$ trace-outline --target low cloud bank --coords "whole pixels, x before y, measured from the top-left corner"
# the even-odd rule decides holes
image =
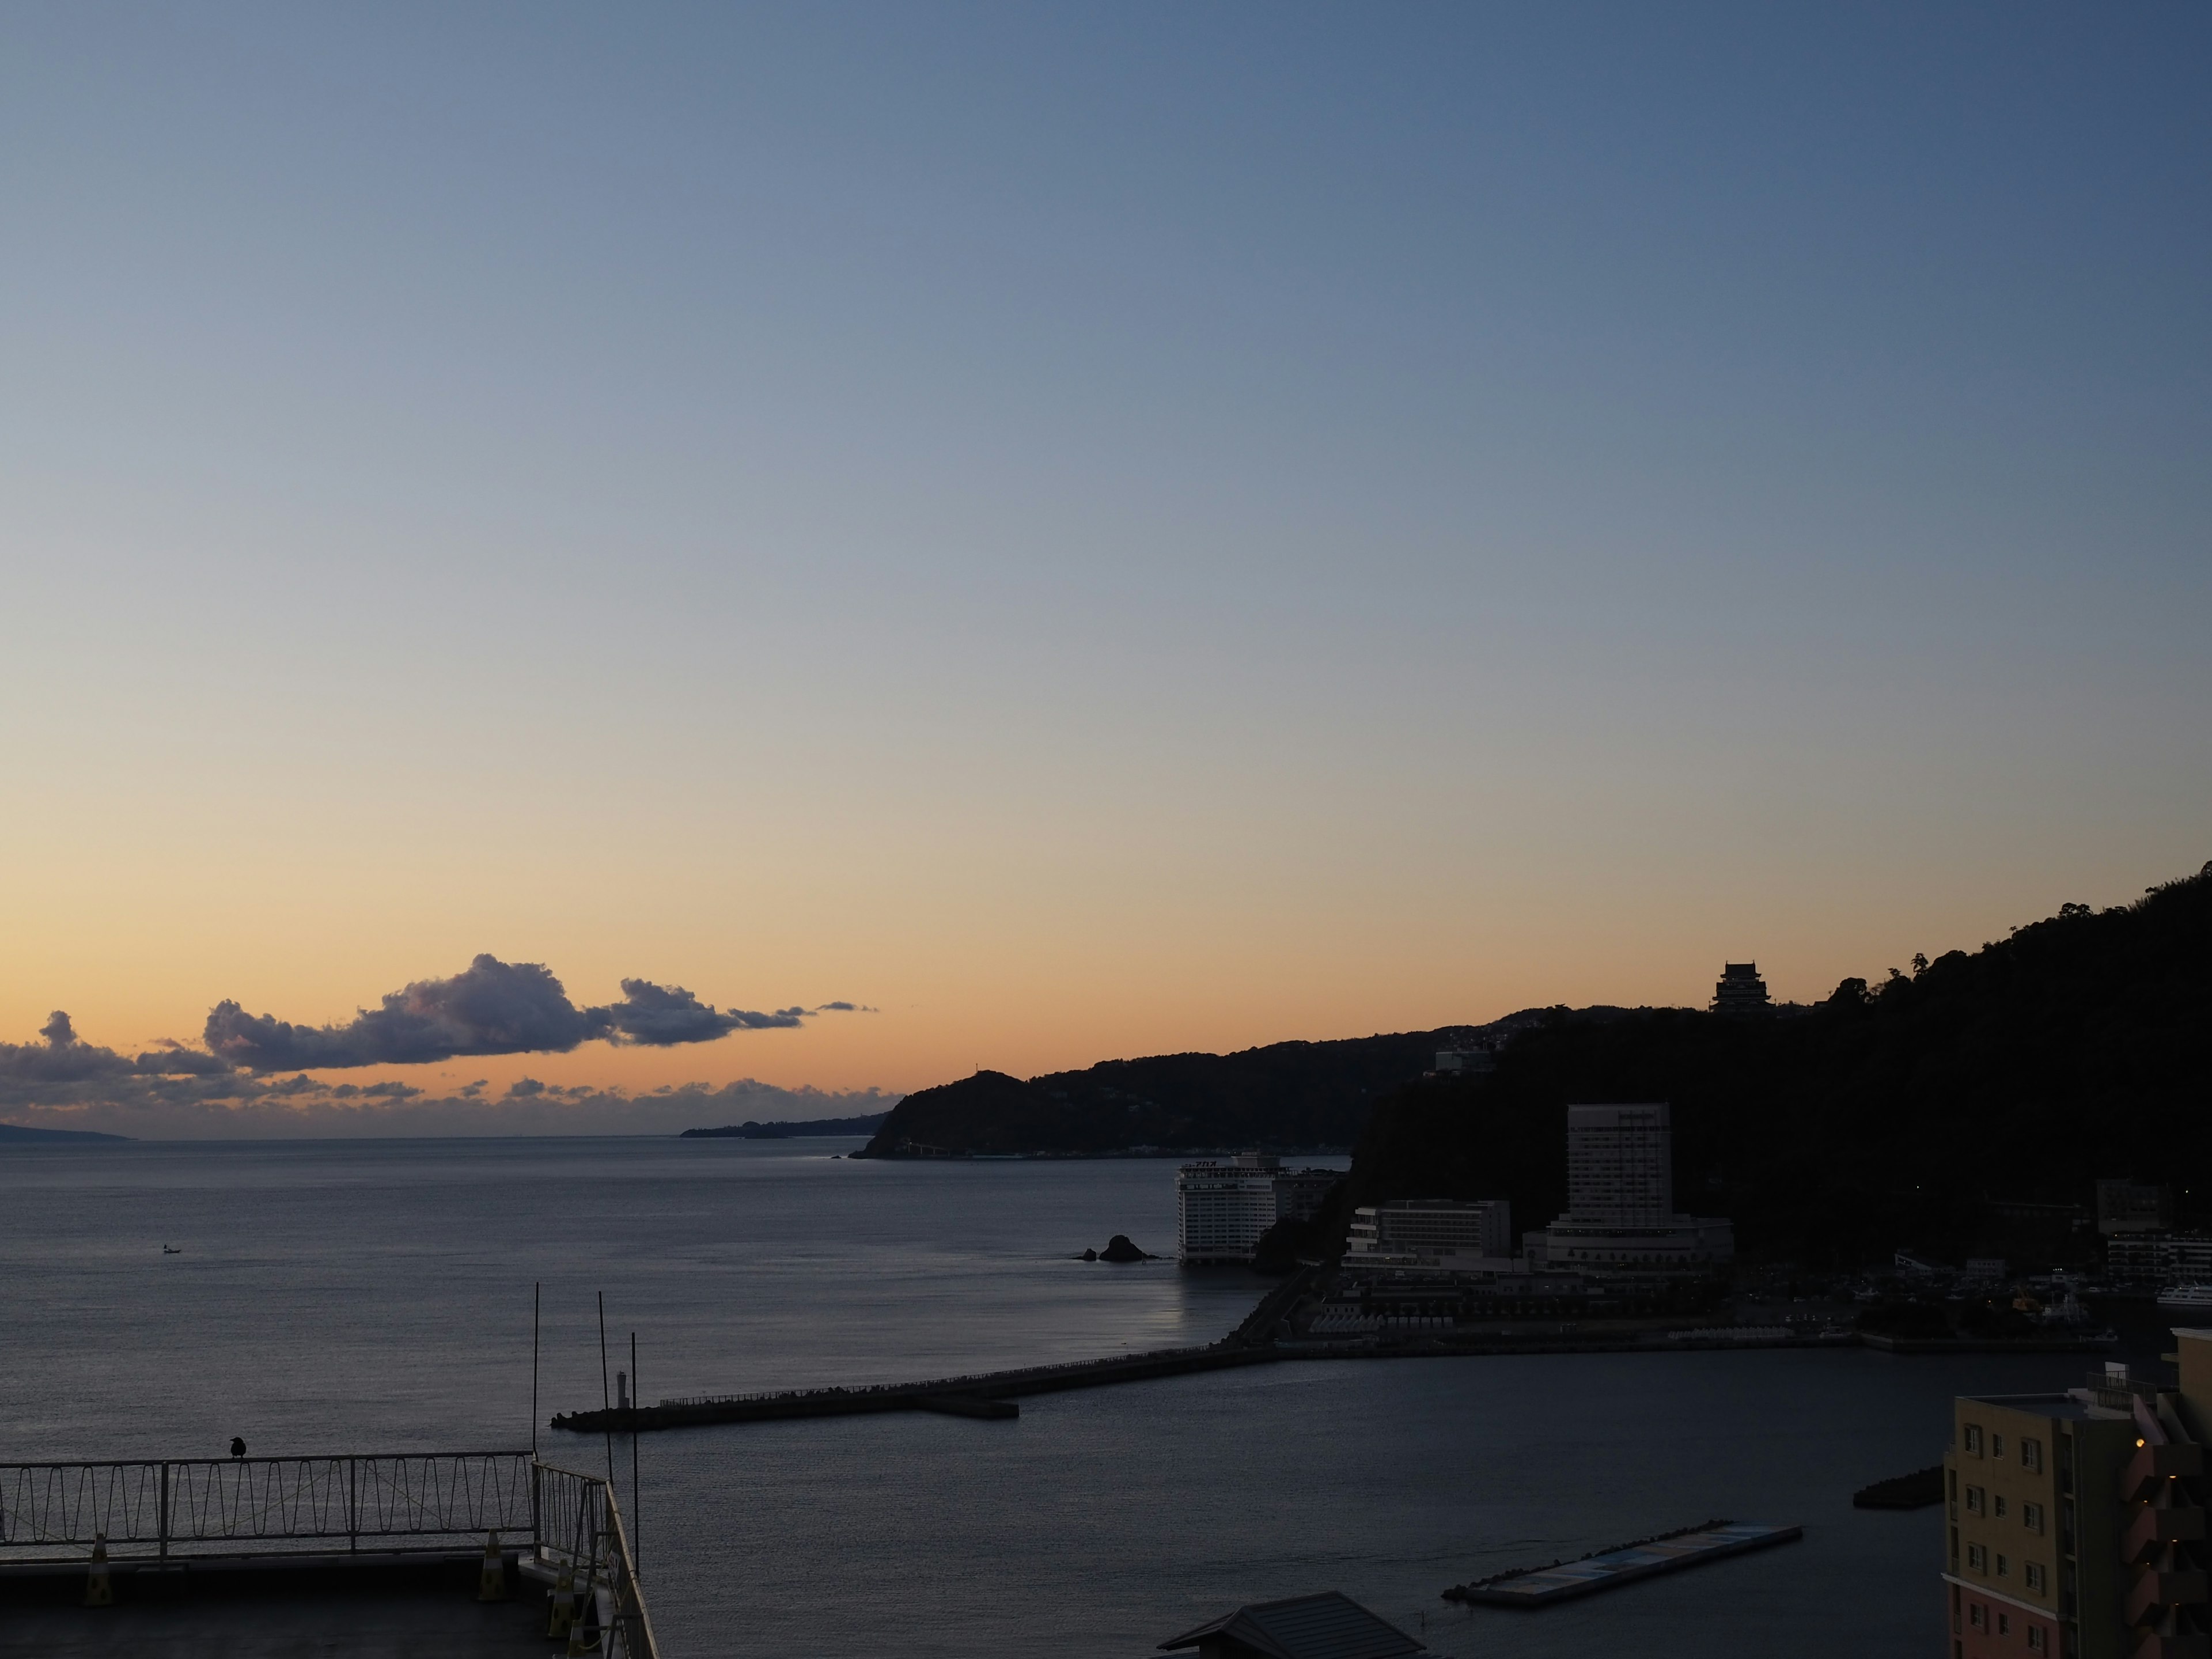
[[[88,1043],[76,1036],[68,1013],[56,1010],[40,1030],[41,1042],[20,1044],[0,1042],[0,1102],[4,1102],[27,1090],[96,1081],[170,1076],[200,1077],[227,1073],[231,1067],[219,1058],[173,1042],[130,1058],[112,1049]]]
[[[0,1042],[0,1120],[31,1127],[88,1129],[156,1139],[304,1134],[351,1135],[664,1133],[734,1121],[725,1115],[843,1117],[888,1109],[901,1097],[873,1089],[844,1092],[783,1089],[755,1081],[663,1087],[643,1094],[521,1080],[495,1098],[483,1079],[438,1096],[406,1082],[327,1083],[307,1073],[372,1066],[417,1065],[492,1055],[569,1052],[587,1041],[660,1048],[713,1041],[737,1031],[796,1027],[816,1014],[875,1012],[849,1000],[762,1012],[714,1007],[684,988],[624,978],[618,1003],[579,1007],[544,964],[506,963],[483,953],[459,975],[412,982],[343,1024],[313,1026],[248,1012],[234,999],[217,1003],[204,1023],[204,1050],[170,1039],[133,1056],[82,1040],[67,1012],[53,1012],[33,1042]]]
[[[260,1138],[387,1138],[488,1135],[662,1134],[737,1121],[847,1117],[888,1110],[902,1095],[874,1088],[842,1091],[780,1087],[749,1079],[722,1085],[692,1084],[638,1093],[520,1079],[495,1097],[481,1081],[452,1093],[434,1095],[404,1083],[330,1085],[301,1075],[264,1081],[235,1075],[218,1079],[130,1077],[98,1085],[79,1083],[65,1091],[47,1088],[45,1100],[8,1104],[0,1113],[5,1121],[27,1127],[91,1130],[151,1139]]]

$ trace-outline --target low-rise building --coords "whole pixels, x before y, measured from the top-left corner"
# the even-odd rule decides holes
[[[2212,1237],[2193,1232],[2129,1231],[2112,1234],[2105,1240],[2108,1277],[2119,1283],[2163,1285],[2212,1282]]]
[[[1392,1626],[1340,1592],[1332,1592],[1246,1606],[1159,1644],[1162,1652],[1195,1649],[1195,1659],[1397,1659],[1425,1651],[1425,1644]]]
[[[1470,1076],[1487,1075],[1495,1069],[1495,1057],[1488,1048],[1473,1048],[1436,1051],[1434,1070],[1440,1074]]]
[[[1399,1200],[1355,1210],[1347,1232],[1346,1266],[1389,1263],[1427,1266],[1474,1272],[1512,1271],[1514,1266],[1510,1202],[1502,1199],[1465,1202],[1436,1200]]]

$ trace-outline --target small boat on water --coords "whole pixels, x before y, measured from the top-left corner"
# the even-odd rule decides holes
[[[2172,1311],[2197,1313],[2212,1313],[2212,1284],[2196,1283],[2173,1285],[2160,1291],[2156,1300],[2158,1307]]]
[[[162,1248],[162,1252],[165,1255],[179,1255],[184,1253],[180,1247],[172,1247],[165,1244]]]

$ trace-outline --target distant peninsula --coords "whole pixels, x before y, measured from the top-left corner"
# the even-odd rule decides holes
[[[693,1128],[681,1132],[681,1138],[733,1138],[766,1139],[873,1134],[882,1126],[889,1114],[882,1112],[861,1115],[797,1121],[748,1121],[734,1126]]]
[[[1085,1157],[1164,1155],[1228,1148],[1257,1148],[1289,1152],[1346,1152],[1358,1140],[1374,1102],[1435,1067],[1439,1051],[1485,1047],[1547,1016],[1534,1009],[1484,1026],[1466,1026],[1325,1042],[1287,1042],[1225,1054],[1195,1053],[1104,1061],[1085,1069],[1022,1079],[991,1070],[908,1096],[893,1109],[860,1157],[907,1158],[1029,1155]],[[1589,1018],[1626,1014],[1625,1010],[1592,1010]]]
[[[87,1131],[55,1129],[0,1123],[0,1143],[125,1143],[132,1138],[115,1134]]]

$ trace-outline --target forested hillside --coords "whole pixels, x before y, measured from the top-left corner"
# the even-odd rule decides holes
[[[1567,1103],[1669,1100],[1674,1106],[1677,1200],[1686,1210],[1734,1218],[1746,1254],[1849,1266],[1904,1246],[1933,1251],[2008,1250],[2017,1258],[2086,1253],[2094,1237],[2053,1206],[2090,1206],[2096,1177],[2123,1175],[2175,1183],[2185,1213],[2212,1223],[2212,864],[2203,872],[2102,913],[2075,905],[1972,954],[1955,951],[1875,986],[1847,979],[1825,1004],[1802,1016],[1735,1020],[1690,1011],[1651,1011],[1597,1021],[1561,1012],[1516,1036],[1486,1081],[1417,1080],[1379,1103],[1357,1150],[1349,1197],[1510,1197],[1518,1229],[1543,1224],[1564,1206]]]
[[[1305,1150],[1352,1146],[1375,1099],[1431,1066],[1437,1048],[1467,1039],[1468,1027],[1322,1042],[1285,1042],[1228,1054],[1188,1054],[1107,1061],[1083,1070],[1043,1075],[1027,1081],[989,1070],[902,1099],[865,1150],[866,1156],[1037,1152],[1093,1155],[1122,1151],[1238,1147]]]

